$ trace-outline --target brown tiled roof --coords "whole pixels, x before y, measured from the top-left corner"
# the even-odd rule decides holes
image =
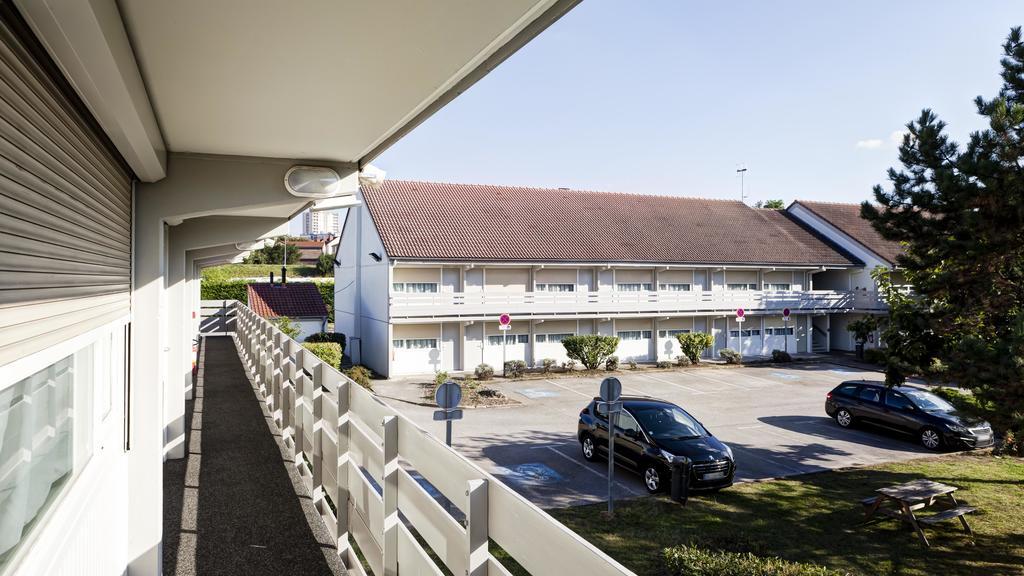
[[[853,239],[891,264],[896,264],[897,257],[902,254],[903,250],[899,243],[885,239],[874,229],[870,223],[861,217],[859,204],[801,201],[796,202],[843,232]]]
[[[248,284],[248,306],[259,315],[265,318],[274,318],[285,316],[292,318],[307,318],[314,317],[318,318],[327,316],[327,309],[316,284],[311,282],[293,282],[285,284],[253,283]]]
[[[390,257],[401,259],[449,260],[611,262],[731,264],[854,265],[858,263],[782,211],[753,209],[740,202],[679,197],[483,185],[448,184],[389,180],[376,188],[363,191],[366,204]]]

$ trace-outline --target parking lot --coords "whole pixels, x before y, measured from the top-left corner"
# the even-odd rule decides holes
[[[652,396],[672,401],[690,412],[733,449],[737,464],[737,481],[756,480],[919,457],[928,453],[910,438],[868,430],[839,428],[824,412],[825,394],[841,381],[861,378],[880,379],[882,375],[829,363],[802,363],[783,368],[776,366],[729,368],[708,367],[676,371],[622,372],[615,374],[623,384],[623,394]],[[607,491],[605,462],[587,463],[582,458],[576,436],[578,413],[597,392],[602,374],[591,377],[570,377],[502,382],[494,385],[522,404],[510,407],[467,409],[463,420],[454,423],[453,446],[505,481],[543,508],[604,500]],[[432,421],[432,407],[395,403],[397,407],[439,438],[444,438],[444,423]],[[646,494],[638,476],[621,468],[616,471],[616,493],[622,499]],[[389,383],[380,391],[387,396],[389,387],[411,384]]]

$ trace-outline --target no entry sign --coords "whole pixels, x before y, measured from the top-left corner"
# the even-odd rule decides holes
[[[745,312],[743,308],[738,308],[736,311],[736,315],[738,318],[742,318],[745,316]]]
[[[791,313],[790,309],[788,307],[783,309],[782,314],[785,319],[789,318]]]
[[[505,313],[504,313],[500,315],[499,320],[499,324],[503,326],[509,325],[511,321],[511,318],[509,314]]]

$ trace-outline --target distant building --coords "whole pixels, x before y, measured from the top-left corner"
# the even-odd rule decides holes
[[[319,211],[315,212],[308,210],[303,213],[303,235],[310,236],[325,234],[336,236],[340,236],[340,219],[337,211]]]
[[[318,263],[319,257],[325,252],[324,248],[326,244],[326,240],[302,240],[300,241],[292,241],[288,243],[296,246],[299,251],[300,256],[299,263],[308,266],[314,266]]]
[[[251,283],[247,285],[248,299],[248,306],[259,315],[268,319],[287,317],[300,327],[300,334],[294,339],[301,342],[311,334],[325,331],[328,318],[327,308],[316,284],[311,282],[291,282],[286,284],[274,283]]]

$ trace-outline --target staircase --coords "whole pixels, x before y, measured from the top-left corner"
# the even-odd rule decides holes
[[[811,349],[813,353],[820,354],[829,353],[828,339],[828,335],[826,331],[816,326],[812,326]]]

